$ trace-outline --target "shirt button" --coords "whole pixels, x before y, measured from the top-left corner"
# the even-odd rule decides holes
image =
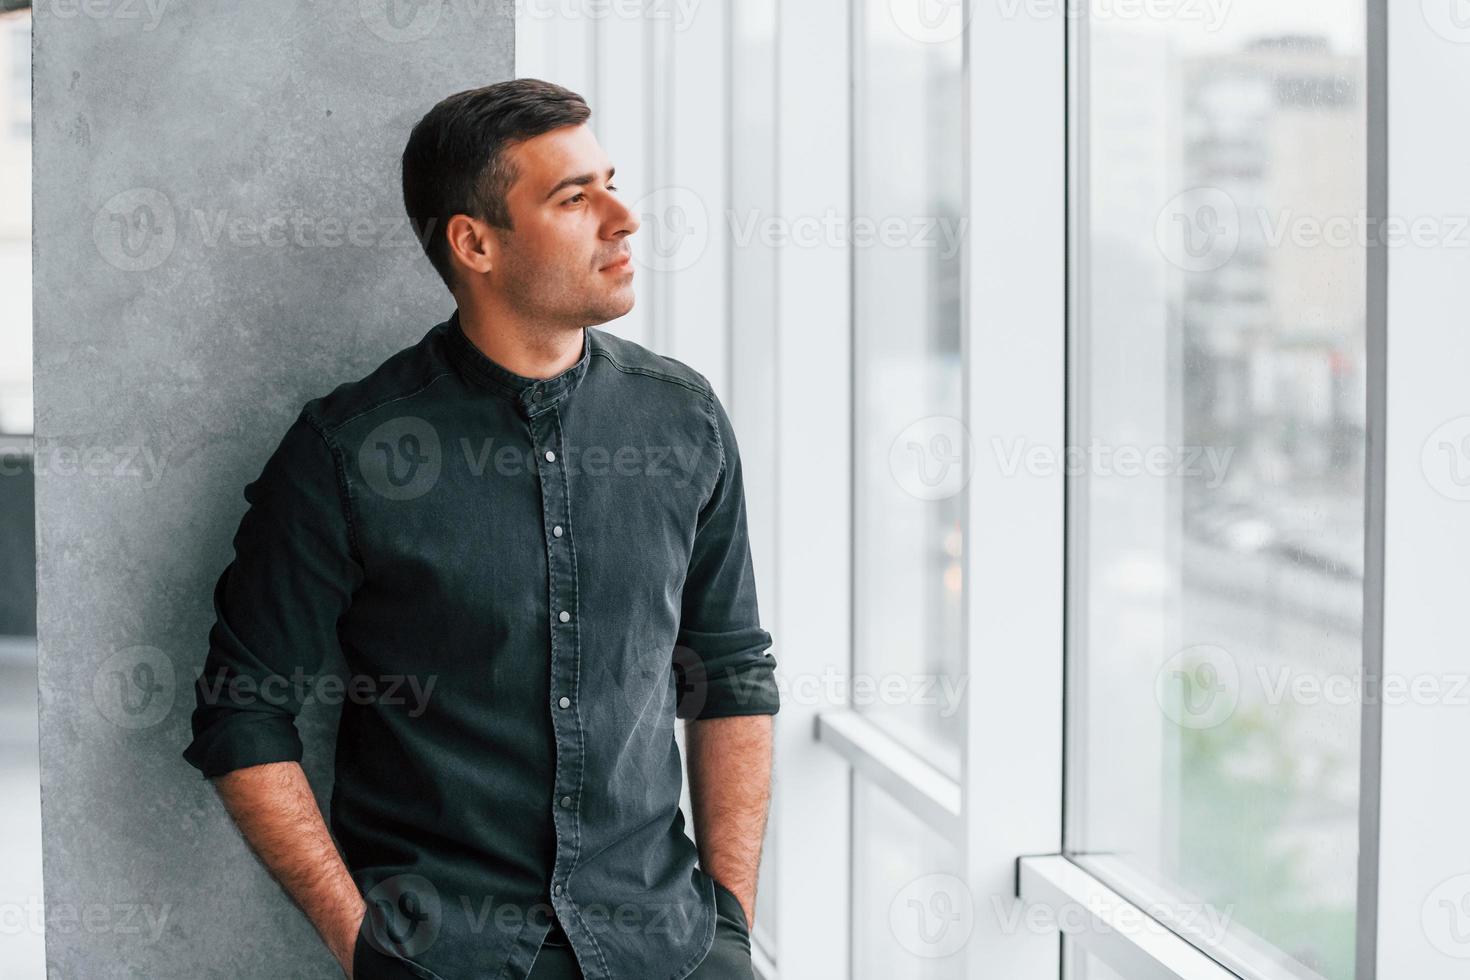
[[[562,891],[562,887],[560,883],[555,883],[552,890],[554,895],[560,895]]]
[[[561,798],[560,804],[564,808],[570,808],[572,804],[572,798],[569,796],[565,796]]]
[[[571,703],[570,699],[566,696],[562,696],[558,703],[560,707],[565,708],[569,707]]]
[[[561,537],[563,533],[562,525],[556,525],[553,529],[553,535],[556,537]]]
[[[569,612],[564,610],[559,613],[559,617],[560,621],[564,623],[569,621],[571,617]]]
[[[545,453],[545,459],[550,462],[555,462],[555,453],[548,449]]]

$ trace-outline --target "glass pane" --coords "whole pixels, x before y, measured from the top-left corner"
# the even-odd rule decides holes
[[[1064,938],[1064,969],[1063,976],[1064,980],[1128,980],[1118,972],[1074,941]]]
[[[851,703],[956,779],[962,732],[961,540],[962,490],[970,459],[964,434],[959,306],[962,173],[961,37],[929,36],[895,17],[887,0],[868,0],[860,13],[855,64],[854,199],[851,246],[854,258],[855,380],[855,675],[848,696]]]
[[[29,9],[0,15],[0,434],[28,434],[32,432],[31,185],[30,47],[31,41]]]
[[[1306,5],[1240,0],[1219,23],[1183,15],[1188,5],[1164,5],[1174,17],[1120,18],[1104,3],[1073,29],[1072,117],[1071,432],[1076,464],[1069,479],[1069,852],[1135,901],[1209,909],[1229,923],[1220,936],[1193,935],[1244,976],[1353,977],[1361,669],[1365,420],[1365,90],[1363,4],[1341,0]]]
[[[37,687],[34,466],[28,439],[3,437],[30,435],[32,428],[31,371],[31,182],[30,81],[31,15],[29,9],[0,14],[0,800],[0,908],[5,911],[0,936],[0,977],[45,976]]]
[[[958,980],[965,977],[965,951],[973,930],[977,909],[958,874],[962,865],[954,848],[880,789],[858,776],[854,778],[853,980]]]

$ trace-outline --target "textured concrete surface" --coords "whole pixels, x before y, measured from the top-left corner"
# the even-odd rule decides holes
[[[397,160],[411,124],[442,95],[512,76],[514,32],[509,2],[401,3],[390,0],[207,2],[91,0],[38,4],[35,13],[35,281],[39,673],[47,973],[56,978],[340,977],[340,972],[308,924],[251,854],[207,783],[178,756],[189,738],[190,684],[203,662],[214,582],[231,557],[230,539],[245,505],[242,492],[304,401],[366,371],[449,314],[453,306],[403,221]],[[307,771],[323,804],[329,797],[333,712],[318,705],[303,717]]]

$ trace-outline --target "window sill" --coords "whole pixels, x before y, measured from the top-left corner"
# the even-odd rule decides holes
[[[1045,910],[1061,932],[1129,980],[1240,980],[1239,975],[1225,968],[1185,939],[1168,930],[1161,923],[1075,863],[1061,855],[1027,856],[1018,860],[1018,895],[1026,906]]]

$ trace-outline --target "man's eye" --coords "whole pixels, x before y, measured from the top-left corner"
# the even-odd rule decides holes
[[[607,185],[607,189],[613,191],[617,191],[618,189],[616,185],[610,185]]]
[[[568,199],[565,203],[572,203],[584,197],[586,195],[579,193]]]

